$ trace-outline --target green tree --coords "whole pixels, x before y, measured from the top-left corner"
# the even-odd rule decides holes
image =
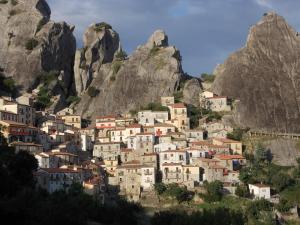
[[[248,189],[246,185],[239,185],[236,187],[235,194],[240,197],[244,197],[246,198],[250,197],[250,194]]]
[[[157,194],[160,195],[164,193],[167,189],[166,185],[163,183],[156,183],[154,186],[154,188]]]
[[[257,145],[255,151],[255,162],[259,164],[266,162],[267,158],[267,152],[264,146],[260,143],[258,144]]]
[[[207,194],[203,196],[206,202],[216,202],[221,200],[222,198],[222,193],[223,185],[221,181],[214,181],[212,182],[205,182],[204,186],[206,190]]]

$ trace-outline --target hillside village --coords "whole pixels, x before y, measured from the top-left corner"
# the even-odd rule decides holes
[[[9,145],[15,147],[16,151],[28,151],[38,160],[39,168],[35,175],[38,185],[51,193],[61,189],[68,189],[74,182],[82,184],[86,192],[93,195],[103,203],[112,193],[124,196],[129,200],[138,201],[144,193],[153,192],[156,183],[173,184],[184,186],[189,190],[195,190],[206,182],[221,181],[228,192],[233,193],[239,182],[239,170],[246,165],[246,160],[243,155],[243,147],[242,142],[227,138],[228,133],[233,132],[233,127],[220,120],[213,119],[209,121],[206,117],[199,119],[199,126],[191,130],[187,106],[182,103],[175,103],[174,97],[161,97],[161,107],[162,111],[140,110],[133,116],[129,114],[100,116],[89,124],[85,123],[82,117],[74,114],[72,108],[67,108],[55,114],[44,111],[36,111],[33,106],[33,98],[29,95],[24,95],[16,99],[2,97],[0,101],[0,123],[4,136],[8,141]],[[211,92],[205,91],[199,95],[199,103],[202,108],[215,112],[230,112],[232,106],[228,104],[228,97],[218,96]],[[266,198],[270,198],[269,194]]]

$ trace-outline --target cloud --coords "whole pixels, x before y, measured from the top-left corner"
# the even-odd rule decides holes
[[[246,40],[249,27],[257,22],[262,16],[265,11],[274,10],[286,17],[289,22],[296,28],[300,28],[300,22],[298,19],[298,10],[300,7],[300,1],[296,0],[71,0],[47,0],[52,10],[52,19],[59,21],[65,21],[76,26],[75,33],[79,47],[81,45],[83,32],[91,23],[105,21],[111,24],[116,31],[120,34],[122,44],[127,52],[130,53],[139,45],[145,43],[150,35],[157,29],[164,29],[168,35],[171,44],[176,46],[180,50],[183,57],[183,69],[194,76],[204,72],[211,72],[217,64],[222,63],[229,54],[243,46]]]

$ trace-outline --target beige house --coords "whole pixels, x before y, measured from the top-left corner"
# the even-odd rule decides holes
[[[214,92],[205,91],[199,94],[199,98],[200,106],[203,108],[210,109],[210,110],[218,112],[223,111],[231,111],[231,107],[228,103],[228,100],[226,96],[218,96],[213,93]]]
[[[184,165],[182,166],[183,172],[183,181],[186,186],[190,188],[194,188],[195,186],[199,185],[200,181],[202,181],[201,168],[199,166],[193,165]]]
[[[169,164],[173,163],[178,164],[178,163],[182,165],[186,165],[187,163],[187,152],[184,150],[166,150],[168,151],[160,152],[159,154],[160,168],[162,168],[162,165],[165,163]]]
[[[175,103],[177,104],[168,105],[168,106],[170,110],[171,120],[168,122],[166,123],[170,123],[173,125],[178,128],[179,131],[187,130],[190,129],[190,121],[187,115],[187,109],[185,105],[181,103]]]
[[[66,116],[62,116],[62,120],[63,120],[65,124],[70,125],[76,128],[81,129],[81,116],[77,115],[64,115]]]
[[[162,182],[166,184],[175,183],[182,183],[183,181],[183,173],[182,164],[180,163],[164,163],[161,165],[162,177]]]
[[[93,156],[96,157],[102,158],[104,160],[118,160],[118,158],[120,155],[120,151],[122,146],[121,143],[117,142],[97,142],[94,144],[93,151]]]
[[[221,162],[219,164],[223,166],[227,169],[232,171],[233,170],[237,170],[241,169],[241,167],[246,165],[246,160],[243,156],[239,155],[225,155],[221,154],[223,155],[216,155],[213,157]]]
[[[32,143],[16,142],[12,142],[10,145],[14,147],[15,147],[16,152],[22,151],[26,151],[33,154],[36,153],[44,152],[43,151],[43,146],[38,144]]]
[[[233,152],[231,153],[242,155],[242,142],[233,140],[226,138],[213,138],[213,144],[216,145],[226,146],[230,148],[229,149]]]

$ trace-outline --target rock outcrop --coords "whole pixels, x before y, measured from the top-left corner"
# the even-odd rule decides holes
[[[186,102],[184,103],[192,105],[196,106],[199,106],[199,93],[201,93],[203,89],[200,81],[196,78],[192,78],[192,79],[186,81],[184,85],[183,92],[183,102]]]
[[[19,87],[21,92],[25,92],[29,89],[35,88],[37,78],[42,71],[48,72],[52,70],[63,71],[63,75],[62,80],[63,88],[69,92],[75,89],[74,87],[73,67],[76,48],[76,41],[73,35],[74,28],[63,22],[57,23],[50,20],[51,11],[47,3],[43,0],[28,0],[24,1],[11,1],[0,3],[0,25],[1,29],[0,36],[0,67],[4,68],[4,73],[8,76],[12,76]]]
[[[262,20],[251,28],[246,45],[245,47],[230,56],[216,71],[216,79],[213,85],[213,91],[220,95],[225,95],[238,100],[234,115],[235,121],[239,124],[252,128],[286,132],[300,132],[300,60],[300,37],[296,31],[290,26],[286,22],[282,17],[274,13],[269,13],[264,16]]]
[[[136,109],[151,102],[159,102],[161,96],[172,96],[180,87],[180,83],[187,78],[182,69],[180,52],[174,47],[168,45],[168,37],[163,31],[159,30],[153,34],[145,45],[138,47],[132,55],[127,57],[122,52],[118,34],[108,25],[101,24],[102,30],[98,31],[95,26],[89,27],[84,37],[85,41],[84,49],[77,53],[75,68],[74,67],[77,92],[81,95],[81,100],[75,107],[77,113],[89,118],[99,115],[122,113],[127,112],[132,109]]]

